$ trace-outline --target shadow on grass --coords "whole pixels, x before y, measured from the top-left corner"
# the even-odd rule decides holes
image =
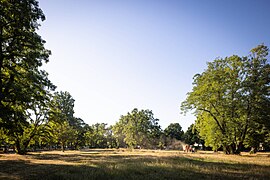
[[[57,179],[91,179],[91,176],[87,177],[88,173],[95,176],[95,172],[99,172],[98,176],[92,178],[95,178],[93,179],[101,178],[105,178],[106,174],[101,172],[103,170],[97,170],[98,168],[87,166],[60,165],[50,164],[40,164],[30,163],[26,161],[14,161],[8,160],[10,161],[2,161],[4,160],[0,161],[0,179],[25,179],[29,180],[40,179],[44,180]]]
[[[59,164],[60,165],[50,164],[40,164],[32,163],[28,160],[23,161],[5,160],[0,160],[0,179],[13,179],[17,178],[22,179],[80,179],[144,179],[226,179],[269,179],[270,175],[270,167],[252,164],[236,164],[220,162],[206,162],[202,160],[189,158],[182,156],[165,157],[124,155],[107,156],[102,154],[98,156],[89,154],[86,155],[78,154],[61,155],[57,154],[34,154],[29,156],[33,159],[44,160],[58,160],[66,162],[73,162],[78,164],[71,165]]]
[[[79,150],[82,152],[113,152],[116,150],[112,149],[99,149],[93,148],[95,149],[85,149]]]

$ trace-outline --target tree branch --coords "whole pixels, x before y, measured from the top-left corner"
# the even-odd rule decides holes
[[[220,124],[216,116],[210,111],[206,109],[198,109],[206,112],[207,112],[213,117],[221,131],[222,131],[223,134],[225,134],[225,130]]]

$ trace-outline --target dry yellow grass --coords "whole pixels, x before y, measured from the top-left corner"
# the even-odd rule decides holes
[[[0,154],[0,179],[202,179],[270,179],[270,153],[259,153],[254,155],[250,155],[246,153],[240,156],[234,155],[225,155],[221,153],[217,154],[210,152],[184,153],[180,151],[141,150],[111,149],[91,149],[93,150],[71,151],[62,152],[60,151],[48,151],[31,153],[25,156],[14,154]]]

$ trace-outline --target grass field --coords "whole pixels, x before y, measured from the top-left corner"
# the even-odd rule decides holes
[[[134,179],[142,179],[146,180],[151,179],[270,179],[270,153],[259,153],[255,155],[243,154],[241,156],[233,155],[215,154],[210,152],[185,153],[178,151],[133,150],[133,151],[121,149],[117,150],[93,149],[94,150],[71,151],[62,152],[58,151],[52,151],[33,153],[23,156],[15,154],[0,154],[0,179],[52,179],[125,179],[129,180]]]

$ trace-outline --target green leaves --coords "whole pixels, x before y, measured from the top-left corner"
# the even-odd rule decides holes
[[[165,136],[169,137],[173,139],[173,138],[178,140],[182,140],[183,138],[184,133],[180,124],[178,123],[171,123],[164,131]]]
[[[129,147],[133,148],[139,146],[144,148],[154,146],[154,144],[150,141],[152,141],[160,136],[161,132],[160,126],[158,124],[158,119],[153,118],[153,114],[152,111],[148,110],[143,110],[139,111],[139,110],[135,108],[131,112],[124,116],[121,116],[120,120],[116,124],[113,128],[113,132],[116,136],[119,144],[123,144],[120,142],[124,141]]]
[[[18,151],[25,150],[21,149],[22,143],[25,149],[36,132],[28,131],[35,123],[28,112],[45,107],[50,96],[50,91],[55,89],[55,87],[48,78],[48,73],[40,69],[43,64],[48,62],[50,53],[51,52],[44,47],[45,42],[36,32],[39,26],[39,22],[44,20],[45,17],[36,0],[22,0],[18,1],[6,0],[1,0],[0,3],[0,125],[5,128],[8,136],[15,141]],[[33,130],[35,131],[39,128],[35,128]],[[25,139],[29,134],[29,138]]]
[[[207,63],[209,67],[201,74],[194,75],[193,89],[188,95],[186,100],[182,104],[181,108],[183,111],[194,110],[197,117],[196,126],[200,131],[200,135],[205,139],[206,144],[216,148],[222,146],[227,153],[238,153],[244,141],[248,145],[253,146],[246,141],[247,136],[252,136],[257,132],[261,131],[262,127],[266,127],[269,117],[269,65],[267,62],[268,48],[263,45],[259,45],[259,46],[251,50],[252,55],[245,57],[233,56],[227,57],[224,59],[217,59],[212,62]],[[255,125],[260,124],[261,126]]]

